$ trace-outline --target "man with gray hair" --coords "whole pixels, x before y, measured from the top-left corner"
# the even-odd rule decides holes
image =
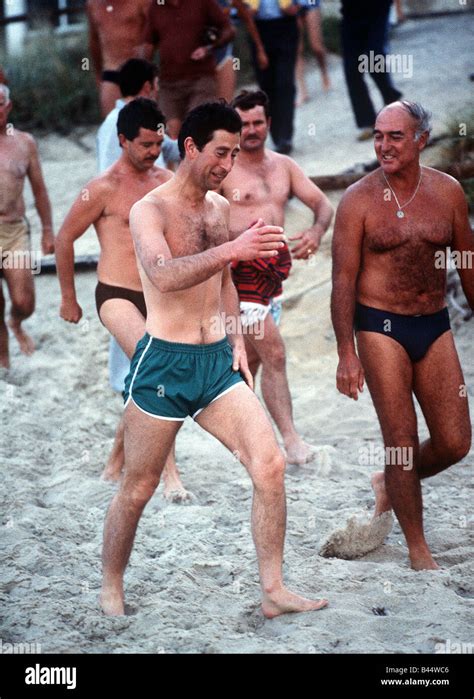
[[[8,86],[0,84],[0,180],[2,184],[0,191],[0,366],[9,368],[9,332],[4,319],[5,305],[2,283],[4,277],[8,287],[11,303],[9,327],[15,336],[22,352],[28,355],[34,351],[34,342],[22,327],[22,322],[34,312],[35,301],[28,222],[25,217],[25,206],[23,195],[25,176],[29,179],[42,227],[41,245],[43,254],[54,253],[54,241],[50,203],[42,173],[36,143],[30,134],[17,130],[8,120],[12,107]]]
[[[337,387],[340,392],[356,400],[365,378],[379,419],[385,447],[385,471],[372,474],[372,482],[376,499],[374,520],[391,519],[390,510],[394,510],[407,541],[411,566],[414,570],[438,568],[424,536],[421,480],[436,475],[462,459],[470,450],[471,430],[466,387],[453,339],[445,298],[447,265],[436,264],[440,254],[445,255],[448,247],[470,258],[474,252],[474,237],[469,224],[467,204],[460,184],[450,176],[420,164],[420,155],[430,135],[429,114],[421,105],[403,100],[384,107],[377,117],[374,130],[375,150],[380,167],[347,189],[337,211],[333,243],[333,275],[332,316],[338,347]],[[458,268],[463,289],[470,306],[474,309],[474,275],[469,264]],[[413,394],[421,407],[430,437],[420,444]],[[402,460],[397,457],[402,453],[411,457]]]

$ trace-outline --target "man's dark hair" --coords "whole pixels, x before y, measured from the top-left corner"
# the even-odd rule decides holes
[[[235,134],[240,133],[242,128],[242,122],[239,116],[235,110],[223,100],[219,101],[209,102],[200,105],[189,112],[184,121],[181,127],[178,138],[178,144],[181,160],[185,155],[184,142],[187,137],[191,137],[200,152],[207,143],[211,141],[216,130],[223,130]]]
[[[140,128],[151,130],[157,132],[161,130],[164,136],[165,122],[165,118],[154,101],[143,97],[139,97],[130,102],[120,110],[117,122],[117,133],[124,135],[127,140],[132,141],[138,136]]]
[[[120,68],[117,73],[117,82],[123,97],[136,96],[141,90],[144,84],[148,81],[152,83],[157,75],[157,67],[152,63],[143,59],[133,58],[126,61]]]
[[[267,119],[270,117],[270,105],[268,96],[263,90],[242,90],[234,99],[231,104],[234,109],[239,109],[242,111],[248,111],[252,109],[256,106],[261,106],[264,108],[264,112]]]

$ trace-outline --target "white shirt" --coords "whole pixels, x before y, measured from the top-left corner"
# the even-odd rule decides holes
[[[115,108],[106,116],[97,133],[96,144],[99,174],[109,167],[120,158],[122,150],[120,146],[117,131],[117,125],[118,115],[120,111],[127,103],[122,98],[116,101]],[[179,152],[177,142],[165,135],[160,155],[155,164],[165,169],[167,162],[179,162]]]

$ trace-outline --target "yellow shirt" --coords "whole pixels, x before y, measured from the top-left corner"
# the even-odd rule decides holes
[[[250,9],[256,12],[258,11],[260,4],[260,0],[246,0],[246,4],[250,7]],[[280,7],[283,11],[288,8],[293,4],[293,0],[278,0],[278,3]]]

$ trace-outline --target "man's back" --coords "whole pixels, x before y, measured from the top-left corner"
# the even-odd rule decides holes
[[[215,70],[215,60],[212,52],[200,60],[192,60],[191,55],[195,49],[209,43],[205,38],[206,27],[213,26],[219,28],[228,23],[227,18],[214,0],[192,0],[192,2],[180,2],[176,5],[168,2],[162,5],[153,4],[150,11],[147,40],[154,44],[158,44],[160,59],[160,79],[166,82],[185,79],[206,75],[213,75]]]

